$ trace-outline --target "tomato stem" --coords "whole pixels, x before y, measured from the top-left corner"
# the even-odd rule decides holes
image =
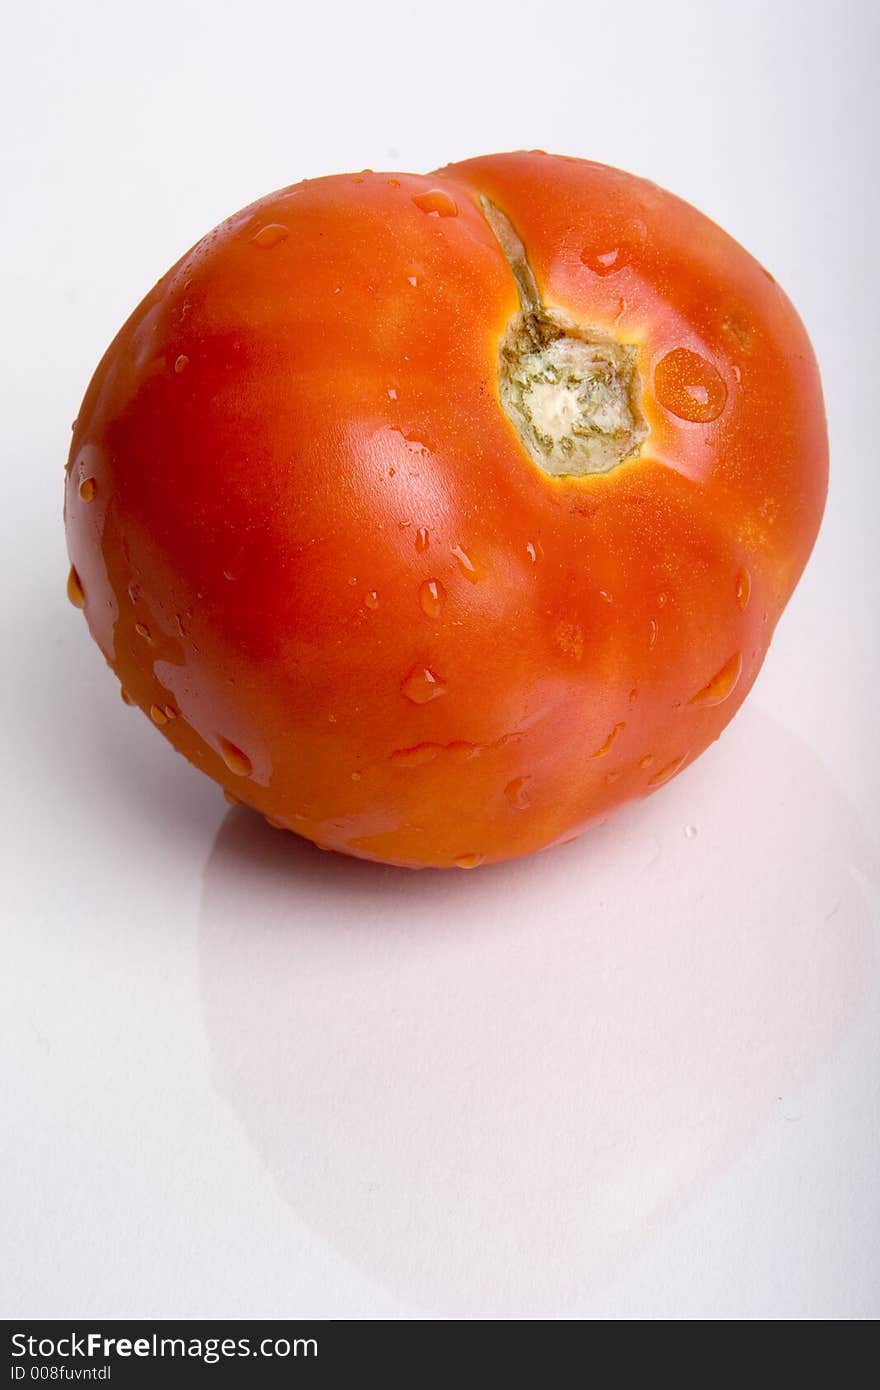
[[[521,312],[513,319],[499,347],[500,400],[532,460],[551,476],[579,476],[607,472],[638,452],[649,430],[640,407],[641,379],[636,366],[636,349],[602,333],[586,329],[545,306],[524,245],[505,212],[483,194],[479,204],[508,264],[517,288]]]

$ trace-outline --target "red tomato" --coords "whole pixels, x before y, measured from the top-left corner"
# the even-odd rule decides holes
[[[816,537],[827,485],[827,443],[820,383],[811,347],[793,307],[769,274],[714,223],[653,184],[592,162],[519,152],[468,161],[427,176],[367,173],[310,180],[263,199],[216,228],[165,275],[128,320],[96,369],[74,430],[65,494],[72,595],[124,690],[171,744],[239,800],[324,847],[396,864],[468,867],[534,851],[565,838],[668,781],[718,736],[746,695]]]

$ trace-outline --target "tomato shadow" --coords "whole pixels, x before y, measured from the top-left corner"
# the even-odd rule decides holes
[[[865,879],[878,881],[877,854],[829,773],[811,750],[756,709],[747,708],[716,747],[670,786],[577,842],[522,862],[469,873],[405,873],[321,853],[238,810],[225,817],[206,867],[200,924],[200,979],[215,1086],[239,1117],[286,1203],[360,1270],[414,1307],[443,1315],[552,1317],[608,1280],[768,1127],[779,1122],[834,1052],[878,988]]]

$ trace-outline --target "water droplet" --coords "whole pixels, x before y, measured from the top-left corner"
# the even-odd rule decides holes
[[[537,563],[538,555],[536,547],[533,542],[528,542],[526,546],[526,550],[528,557],[533,564]]]
[[[592,272],[602,277],[616,273],[636,260],[646,241],[647,229],[645,223],[638,219],[623,221],[612,219],[598,220],[593,226],[590,241],[581,251],[580,259]]]
[[[229,791],[224,789],[223,794],[225,799],[230,805],[234,806],[242,804],[239,798]]]
[[[413,275],[407,277],[408,282],[412,287],[416,287],[418,283],[417,277]]]
[[[446,689],[445,682],[434,672],[428,667],[417,664],[409,672],[400,684],[401,693],[414,704],[423,705],[445,694]]]
[[[446,750],[452,758],[458,761],[470,761],[480,756],[482,749],[479,745],[464,741],[454,741],[446,745]]]
[[[178,712],[174,706],[167,703],[164,707],[164,711],[167,719],[172,720],[178,717]]]
[[[67,596],[71,604],[76,607],[82,609],[85,605],[85,597],[83,588],[75,567],[70,567],[66,588]]]
[[[696,837],[698,833],[697,827],[691,824],[689,824],[684,827],[684,834],[686,838],[692,839]]]
[[[429,617],[436,619],[440,617],[446,598],[446,591],[441,582],[435,579],[423,581],[419,589],[419,599],[422,610]]]
[[[428,742],[409,747],[395,750],[391,753],[389,761],[395,766],[410,767],[421,766],[434,760],[442,750],[442,745]]]
[[[737,684],[742,670],[742,655],[738,652],[730,658],[709,682],[691,699],[690,703],[705,706],[714,706],[720,704],[730,696]]]
[[[740,608],[744,610],[747,606],[749,601],[751,590],[751,579],[748,571],[744,569],[738,573],[736,584],[736,599]]]
[[[79,496],[83,502],[88,503],[94,500],[97,489],[96,481],[94,477],[87,477],[80,482],[79,491]]]
[[[124,704],[128,706],[132,706],[136,703],[133,698],[123,686],[120,686],[120,696]]]
[[[453,198],[443,190],[434,189],[426,192],[413,195],[412,201],[420,210],[430,216],[441,217],[450,217],[458,215],[458,208]]]
[[[167,716],[162,708],[154,704],[150,708],[150,716],[154,723],[160,727],[164,725],[168,722]]]
[[[398,396],[397,388],[389,387],[387,390],[387,395],[392,401],[397,400]]]
[[[135,625],[135,632],[144,640],[150,644],[154,643],[150,630],[147,625],[141,622],[137,622]]]
[[[238,776],[247,777],[251,775],[252,769],[251,761],[241,749],[223,736],[218,736],[217,741],[220,753],[229,770]]]
[[[654,388],[659,403],[677,417],[690,422],[705,423],[715,420],[721,413],[727,401],[727,387],[718,370],[705,357],[686,348],[678,348],[666,354],[656,366],[654,374]]]
[[[625,722],[620,722],[615,724],[603,743],[591,756],[591,759],[595,759],[605,756],[611,749],[619,735],[625,727]]]
[[[742,371],[739,365],[733,363],[732,372],[735,380],[739,385],[742,380]]]
[[[528,809],[532,803],[529,788],[531,779],[522,775],[514,779],[507,784],[504,790],[504,794],[508,803],[513,809],[522,811]]]
[[[484,856],[477,853],[468,853],[457,858],[454,862],[456,867],[463,869],[471,869],[475,868],[483,862]]]
[[[174,371],[177,375],[181,373],[188,367],[190,359],[186,354],[180,354],[176,359],[174,363]]]
[[[283,224],[272,223],[264,226],[251,237],[252,244],[261,248],[267,249],[275,246],[286,240],[289,234],[289,229]]]
[[[416,550],[421,553],[425,552],[429,546],[429,531],[422,527],[417,530],[415,541]]]
[[[687,758],[688,753],[686,752],[679,757],[666,765],[651,778],[648,784],[651,787],[656,787],[668,781],[681,769]]]
[[[607,590],[601,589],[598,592],[600,597],[606,604],[613,604],[613,596]]]
[[[639,759],[638,766],[643,769],[645,769],[650,766],[654,759],[652,754],[649,753],[644,755]]]
[[[653,649],[656,644],[658,636],[659,628],[657,621],[652,618],[649,622],[649,636],[648,643],[649,649]]]
[[[451,548],[451,553],[457,562],[459,569],[466,579],[475,584],[482,578],[482,572],[472,557],[462,546],[455,546]]]
[[[371,610],[376,610],[379,605],[379,601],[377,591],[368,591],[364,598],[364,605]]]
[[[351,774],[351,780],[354,782],[358,782],[362,779],[362,774],[358,771],[353,771]]]
[[[658,594],[656,602],[658,607],[661,608],[665,607],[668,601],[668,596],[664,593]]]

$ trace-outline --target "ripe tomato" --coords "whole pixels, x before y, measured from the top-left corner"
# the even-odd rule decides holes
[[[128,320],[97,368],[74,430],[65,495],[72,595],[124,690],[180,752],[240,800],[325,847],[397,864],[467,867],[529,852],[563,839],[668,781],[719,735],[747,693],[816,537],[827,485],[827,444],[820,384],[810,344],[791,304],[768,273],[714,223],[651,183],[588,161],[520,153],[476,159],[424,176],[367,173],[310,180],[267,197],[222,223],[165,275]]]

